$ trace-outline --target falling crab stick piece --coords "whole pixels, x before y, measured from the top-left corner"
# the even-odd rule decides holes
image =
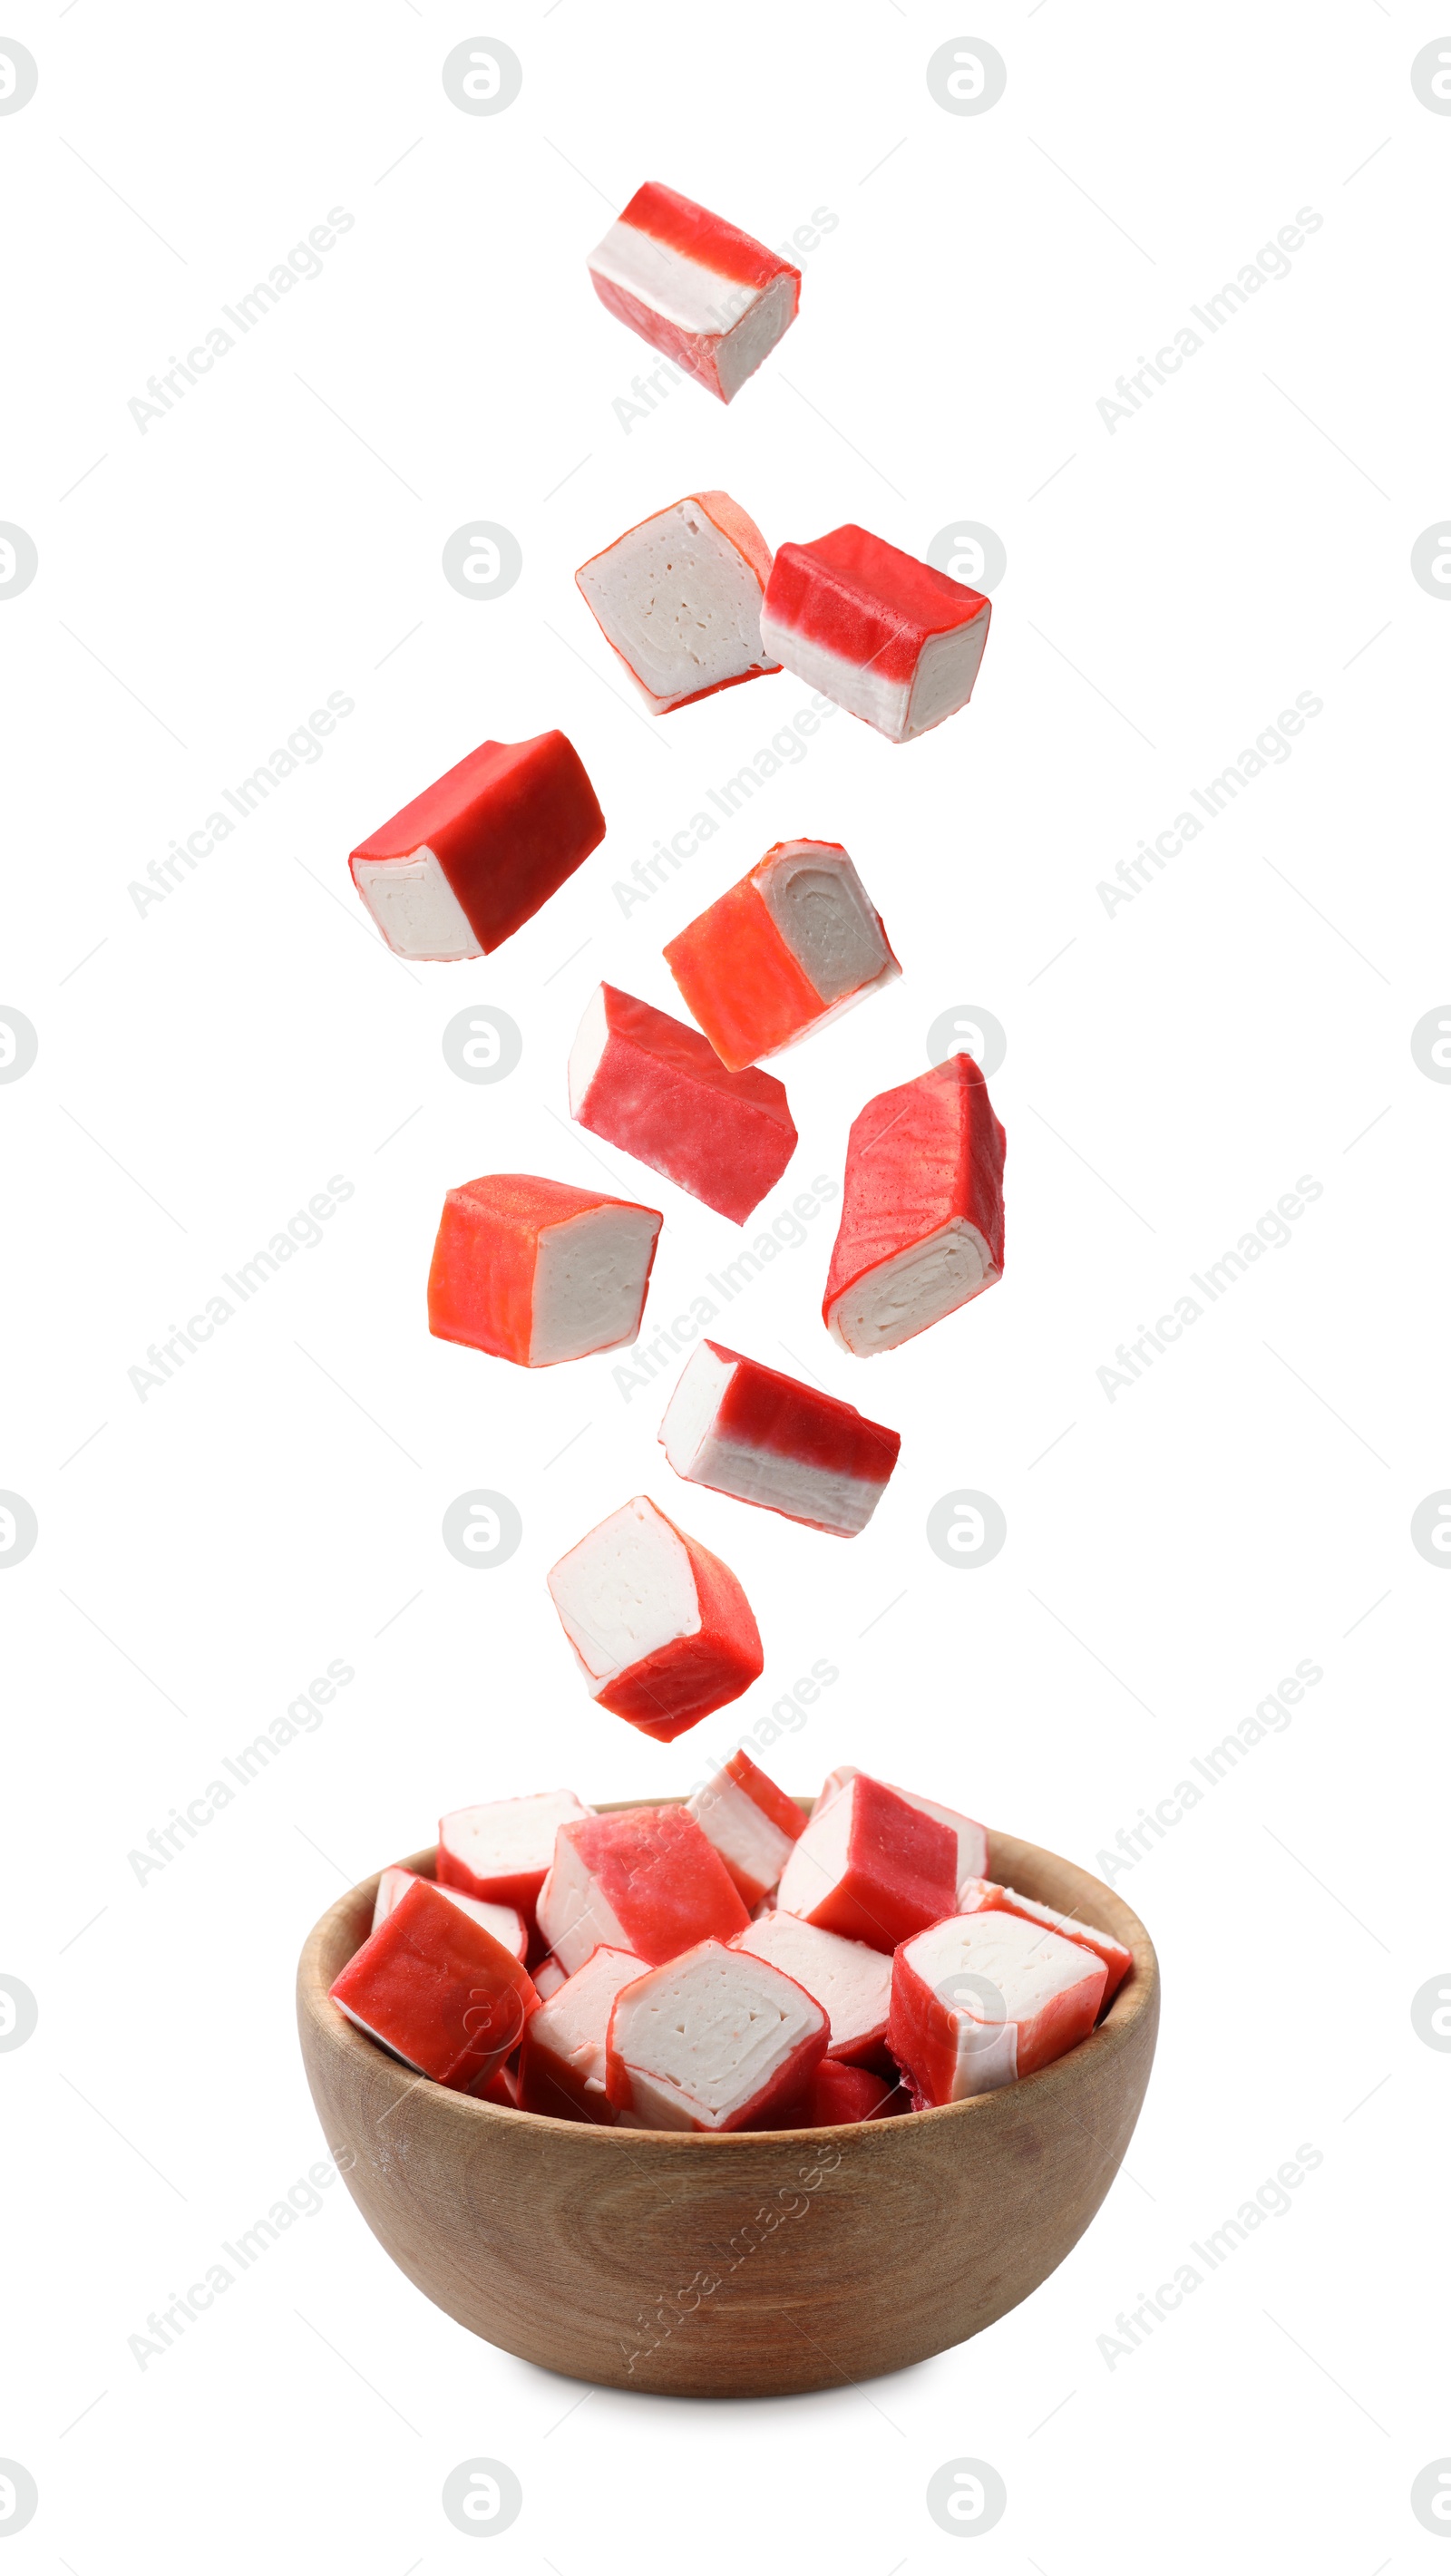
[[[673,1470],[681,1477],[832,1534],[851,1537],[866,1527],[896,1464],[901,1435],[871,1421],[844,1402],[705,1339],[687,1361],[662,1421],[659,1436]]]
[[[568,1975],[576,1973],[599,1946],[633,1953],[655,1967],[707,1937],[728,1943],[747,1924],[746,1910],[721,1860],[694,1818],[684,1808],[638,1808],[561,1825],[552,1864],[538,1900],[538,1927]]]
[[[391,951],[405,959],[445,962],[477,958],[496,949],[538,911],[605,836],[605,821],[582,762],[563,733],[556,730],[514,745],[485,741],[353,850],[348,862],[357,891]]]
[[[563,1981],[528,2022],[519,2062],[519,2106],[532,2112],[614,2126],[619,2116],[605,2089],[605,2047],[610,2015],[619,1990],[644,1975],[647,1963],[632,1953],[600,1946],[573,1976]]]
[[[550,1569],[547,1579],[552,1599],[593,1698],[659,1742],[667,1742],[737,1697],[761,1674],[764,1659],[756,1622],[737,1578],[719,1559],[680,1530],[644,1496],[637,1496],[589,1533]]]
[[[959,1886],[970,1880],[984,1879],[987,1865],[987,1836],[985,1828],[975,1820],[958,1811],[904,1789],[898,1784],[886,1783],[895,1795],[924,1814],[950,1827],[957,1837],[958,1852],[957,1867]],[[850,1779],[862,1776],[857,1766],[843,1765],[828,1774],[813,1808],[813,1815],[821,1814],[840,1788]]]
[[[747,1909],[754,1910],[774,1890],[792,1846],[805,1829],[805,1813],[740,1749],[729,1756],[722,1770],[687,1801],[687,1806],[720,1856]]]
[[[722,490],[690,494],[634,526],[576,571],[575,581],[610,646],[654,714],[661,715],[723,689],[779,669],[761,646],[760,606],[771,565],[771,552],[753,520]]]
[[[726,1067],[736,1071],[770,1056],[833,1020],[901,973],[882,923],[846,850],[837,844],[800,840],[775,844],[752,870],[666,945],[663,953],[686,1004]]]
[[[955,1915],[903,1943],[894,1961],[888,2044],[911,2083],[918,2107],[936,2105],[1000,2088],[1054,2061],[1093,2030],[1107,1978],[1103,1963],[1077,1941],[1068,1941],[1012,1912]]]
[[[1085,1946],[1103,1963],[1106,1973],[1103,2002],[1110,2001],[1134,1964],[1131,1951],[1112,1936],[1091,1925],[1009,1888],[973,1875],[958,1890],[958,1912],[965,1914],[1005,1911]]]
[[[528,1928],[522,1914],[514,1907],[494,1904],[473,1897],[456,1888],[445,1887],[440,1891],[454,1904],[482,1926],[521,1963],[527,1956]],[[376,1931],[411,1885],[418,1883],[418,1874],[397,1865],[385,1869],[380,1877],[371,1929]]]
[[[891,1992],[891,1957],[857,1940],[846,1938],[779,1909],[738,1933],[732,1946],[768,1960],[801,1985],[827,2011],[830,2027],[827,2058],[847,2062],[878,2059],[885,2047]]]
[[[858,1774],[809,1822],[785,1866],[778,1890],[778,1910],[885,1953],[941,1917],[955,1906],[957,1841],[952,1830],[873,1778]],[[942,1903],[944,1887],[951,1889],[949,1904]]]
[[[564,1789],[478,1804],[446,1814],[440,1819],[436,1867],[438,1883],[489,1903],[514,1907],[527,1918],[532,1914],[552,1858],[559,1826],[588,1818],[595,1812],[572,1791]]]
[[[614,2003],[608,2031],[606,2081],[609,2097],[627,2126],[725,2133],[768,2118],[803,2092],[826,2047],[829,2021],[821,2006],[771,1964],[708,1939],[623,1988]]]
[[[430,1333],[534,1369],[631,1344],[637,1337],[663,1215],[652,1208],[537,1176],[510,1173],[482,1176],[446,1193],[427,1284]]]
[[[913,1081],[878,1095],[865,1106],[850,1129],[839,1227],[831,1257],[822,1310],[829,1332],[846,1351],[865,1357],[896,1348],[989,1288],[1002,1276],[1004,1256],[1003,1173],[1006,1137],[991,1107],[984,1077],[969,1055],[957,1053]]]
[[[797,316],[801,271],[747,234],[659,182],[642,184],[587,261],[599,300],[617,318],[728,404]]]
[[[351,1959],[330,1988],[330,1996],[350,2021],[418,2073],[454,2090],[481,2094],[517,2044],[539,1998],[521,1961],[429,1881],[417,1880]]]
[[[785,544],[776,551],[762,611],[762,643],[785,668],[896,743],[937,726],[969,701],[987,639],[991,610],[988,598],[850,523],[809,544]]]
[[[601,984],[585,1012],[568,1060],[570,1114],[583,1125],[740,1225],[783,1175],[798,1141],[782,1083],[760,1070],[728,1071],[706,1038],[693,1029],[616,988]]]

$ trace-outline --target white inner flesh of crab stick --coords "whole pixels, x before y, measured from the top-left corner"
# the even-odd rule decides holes
[[[632,1502],[583,1538],[549,1574],[549,1589],[594,1694],[620,1672],[648,1658],[682,1636],[698,1634],[701,1622],[695,1579],[687,1551],[671,1526],[649,1506]]]
[[[1019,1917],[994,1913],[952,1918],[926,1931],[909,1945],[911,1968],[958,2017],[957,2056],[962,2090],[987,2090],[1017,2079],[1017,2024],[1029,2022],[1065,1985],[1063,1954],[1070,1946]],[[979,1980],[998,1990],[1002,2012],[994,2018],[991,2000],[980,1992]],[[965,1925],[990,1927],[986,1932],[964,1930]]]
[[[831,2049],[847,2050],[886,2026],[893,1969],[890,1957],[815,1927],[779,1910],[750,1925],[732,1945],[767,1960],[803,1987],[829,2015]]]
[[[690,1358],[663,1417],[660,1437],[671,1467],[683,1478],[798,1518],[824,1521],[856,1533],[866,1526],[882,1490],[881,1484],[800,1462],[786,1453],[723,1438],[713,1432],[714,1419],[735,1371],[736,1362],[719,1359],[714,1351],[701,1346]]]
[[[833,1306],[830,1328],[835,1338],[856,1355],[863,1356],[893,1349],[951,1312],[999,1276],[984,1237],[967,1219],[955,1218],[910,1248],[889,1258],[853,1284]]]
[[[669,699],[711,689],[767,661],[760,634],[761,581],[750,566],[703,510],[686,500],[629,531],[607,553],[583,567],[577,578],[609,639],[654,698]]]
[[[559,1826],[579,1820],[592,1812],[569,1790],[532,1794],[455,1811],[443,1819],[448,1849],[480,1881],[508,1879],[548,1869]]]
[[[824,1002],[832,1005],[848,997],[855,999],[898,973],[854,866],[839,862],[825,863],[806,846],[799,855],[785,855],[757,874],[755,883],[782,938]]]
[[[522,1960],[526,1945],[522,1919],[515,1908],[472,1897],[458,1889],[441,1886],[437,1892],[481,1925],[505,1948]],[[380,1877],[371,1929],[376,1931],[418,1876],[398,1865],[384,1870]]]
[[[687,1802],[720,1857],[756,1886],[768,1890],[774,1886],[792,1847],[790,1838],[725,1771]]]
[[[799,678],[895,739],[908,739],[931,728],[968,701],[985,648],[989,621],[981,617],[926,639],[910,684],[883,674],[869,661],[861,663],[828,647],[794,627],[779,622],[766,615],[761,631],[767,652]]]
[[[556,1847],[556,1856],[540,1898],[537,1914],[538,1928],[569,1976],[578,1972],[598,1945],[629,1953],[629,1938],[573,1842],[567,1837]]]
[[[617,222],[589,257],[589,268],[686,333],[707,337],[724,335],[716,354],[717,375],[727,401],[756,369],[792,320],[796,279],[782,274],[760,289],[727,277],[632,225]]]
[[[635,1339],[645,1281],[658,1226],[649,1211],[608,1205],[540,1231],[534,1280],[529,1360],[531,1366],[563,1362]]]
[[[819,2007],[803,1992],[784,1986],[779,1972],[745,1953],[720,1949],[653,1972],[642,1992],[617,2005],[613,2045],[630,2069],[636,2118],[647,2113],[653,2125],[668,2128],[687,2126],[692,2116],[714,2126],[742,2103],[756,2098],[819,2023]]]
[[[484,953],[434,853],[425,845],[405,859],[378,860],[359,858],[353,862],[356,885],[389,948],[403,958],[445,963],[480,958]]]

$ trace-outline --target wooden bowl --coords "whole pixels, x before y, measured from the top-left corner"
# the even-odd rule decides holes
[[[1061,2060],[1001,2091],[880,2124],[719,2136],[597,2128],[492,2106],[417,2078],[349,2024],[327,1998],[330,1984],[370,1929],[377,1875],[336,1902],[312,1931],[298,1965],[297,2012],[307,2077],[330,2149],[374,2235],[416,2286],[453,2318],[493,2344],[552,2371],[600,2384],[680,2396],[779,2395],[855,2382],[914,2364],[983,2330],[1025,2298],[1060,2264],[1091,2221],[1118,2169],[1146,2092],[1158,2024],[1159,1980],[1155,1951],[1139,1919],[1096,1878],[1031,1843],[990,1835],[990,1875],[1064,1911],[1076,1910],[1132,1948],[1135,1967],[1100,2026]],[[432,1850],[406,1864],[431,1876]]]

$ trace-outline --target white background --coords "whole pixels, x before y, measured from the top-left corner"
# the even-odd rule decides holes
[[[10,2307],[0,2448],[40,2484],[16,2569],[471,2566],[438,2492],[461,2458],[504,2458],[526,2495],[496,2562],[521,2570],[821,2563],[870,2576],[957,2563],[923,2496],[942,2461],[986,2457],[1010,2499],[979,2560],[1002,2571],[1436,2564],[1408,2487],[1451,2443],[1435,2370],[1447,2062],[1413,2034],[1409,1999],[1443,1968],[1444,1588],[1408,1537],[1413,1507],[1451,1481],[1443,1376],[1447,1090],[1416,1069],[1409,1032],[1449,991],[1442,743],[1451,616],[1411,578],[1410,548],[1445,505],[1444,239],[1450,123],[1417,103],[1408,67],[1440,23],[1401,0],[1086,13],[1061,0],[958,19],[914,0],[705,13],[560,0],[479,20],[435,0],[211,10],[23,5],[7,22],[41,67],[36,97],[0,125],[9,375],[0,513],[34,538],[39,574],[0,606],[8,813],[3,991],[40,1033],[35,1068],[5,1089],[5,1485],[34,1506],[40,1540],[0,1584],[9,1658],[1,1964],[39,1998],[36,2036],[4,2058]],[[440,1807],[567,1780],[594,1800],[684,1788],[818,1657],[841,1673],[772,1765],[793,1791],[855,1759],[1089,1865],[1305,1658],[1324,1680],[1120,1885],[1161,1949],[1165,2031],[1128,2171],[1060,2273],[989,2334],[892,2382],[776,2404],[685,2404],[579,2390],[475,2342],[412,2291],[336,2186],[168,2352],[139,2369],[127,2339],[324,2152],[292,2031],[292,1965],[308,1926],[345,1884],[430,1838]],[[496,1167],[603,1177],[565,1109],[566,1045],[600,976],[670,1007],[660,945],[781,836],[845,841],[888,922],[903,980],[783,1064],[802,1145],[767,1219],[842,1150],[863,1101],[922,1070],[936,1016],[975,1003],[1007,1029],[1008,1267],[1000,1289],[867,1372],[828,1343],[818,1315],[832,1216],[740,1298],[722,1338],[823,1381],[903,1431],[902,1465],[869,1532],[848,1547],[672,1482],[654,1438],[670,1376],[626,1404],[604,1359],[531,1377],[427,1337],[422,1292],[444,1188]],[[653,507],[721,484],[777,544],[856,519],[917,554],[959,513],[999,532],[1009,558],[973,707],[901,749],[842,715],[670,884],[625,917],[613,888],[808,700],[786,675],[647,723],[572,588],[573,566]],[[475,743],[559,726],[582,752],[610,823],[601,851],[492,961],[404,970],[373,937],[347,882],[347,849]],[[544,1594],[552,1558],[635,1490],[647,1490],[738,1570],[761,1620],[768,1668],[748,1700],[663,1750],[590,1705]],[[728,412],[687,383],[626,428],[612,407],[651,356],[596,304],[582,262],[616,206],[653,174],[775,243],[828,208],[795,329]],[[324,1721],[144,1886],[126,1857],[335,1658],[356,1670]],[[336,1173],[355,1196],[252,1302],[143,1404],[127,1371]],[[1097,2339],[1306,2141],[1323,2164],[1142,2349],[1110,2369]],[[1306,1173],[1324,1195],[1183,1340],[1111,1403],[1095,1373]],[[336,206],[356,220],[304,283],[143,435],[127,404]],[[1324,710],[1184,856],[1111,914],[1095,889],[1304,691]],[[142,915],[126,890],[335,691],[356,710],[223,848]],[[1195,358],[1110,434],[1099,401],[1306,206],[1322,227]],[[728,1223],[604,1149],[617,1179],[667,1212],[651,1311],[666,1320],[739,1245]],[[516,1501],[525,1539],[507,1567],[467,1571],[440,1544],[446,1504],[480,1485]],[[441,1029],[470,1001],[500,1004],[525,1033],[518,1072],[474,1089],[444,1064]],[[960,1486],[1000,1501],[1009,1542],[989,1567],[948,1569],[924,1542],[929,1506]],[[1006,59],[1007,94],[982,117],[944,114],[924,66],[965,24]],[[523,94],[497,118],[458,113],[439,68],[481,26],[519,54]],[[524,574],[494,602],[457,596],[439,555],[472,511],[516,533]]]

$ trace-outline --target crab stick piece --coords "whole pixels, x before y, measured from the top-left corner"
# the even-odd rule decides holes
[[[568,1083],[571,1115],[581,1124],[740,1225],[781,1178],[796,1148],[797,1134],[782,1083],[760,1070],[728,1072],[707,1039],[691,1028],[616,988],[601,984],[586,1011],[569,1056]]]
[[[641,338],[681,367],[724,403],[729,403],[797,316],[801,271],[747,234],[661,183],[645,182],[589,257],[589,274],[602,304]]]
[[[660,715],[779,668],[765,653],[760,634],[760,609],[772,558],[763,536],[743,510],[724,491],[690,494],[634,526],[576,572],[575,581],[612,650],[654,715]]]
[[[456,1888],[442,1887],[442,1894],[484,1928],[521,1963],[527,1958],[528,1928],[522,1914],[512,1906],[499,1905],[477,1899]],[[419,1883],[418,1874],[399,1866],[392,1866],[381,1872],[371,1928],[375,1932],[412,1885]]]
[[[482,1803],[445,1814],[440,1821],[436,1866],[438,1883],[492,1904],[514,1907],[527,1917],[532,1915],[554,1852],[559,1826],[589,1817],[595,1812],[571,1791],[565,1789]]]
[[[951,1828],[923,1812],[880,1782],[858,1773],[811,1819],[788,1860],[778,1888],[778,1910],[801,1916],[806,1922],[887,1953],[955,1907],[957,1842]]]
[[[784,544],[775,555],[762,612],[762,643],[785,668],[896,743],[937,726],[969,701],[987,638],[991,609],[988,598],[850,523],[809,544]]]
[[[530,2018],[521,2050],[518,2081],[519,2108],[552,2116],[613,2126],[619,2117],[605,2090],[605,2049],[610,2016],[619,1991],[646,1973],[646,1962],[631,1953],[600,1946],[574,1975],[562,1981]]]
[[[964,1814],[888,1782],[895,1795],[920,1812],[950,1827],[958,1841],[957,1873],[959,1885],[984,1878],[987,1866],[987,1833],[981,1824]],[[841,1765],[828,1774],[814,1806],[813,1815],[820,1815],[846,1781],[862,1776],[858,1766]]]
[[[556,730],[514,745],[487,741],[421,793],[351,852],[349,864],[356,890],[392,953],[409,960],[451,962],[491,953],[533,916],[604,838],[605,821],[583,764],[564,734]]]
[[[801,1985],[827,2011],[830,2027],[827,2058],[844,2062],[877,2061],[885,2047],[890,2003],[892,1969],[890,1956],[858,1940],[846,1938],[779,1909],[737,1934],[733,1946],[768,1960]]]
[[[913,1081],[876,1096],[850,1127],[839,1229],[832,1252],[822,1311],[829,1331],[844,1349],[863,1358],[897,1348],[1000,1280],[1004,1261],[1003,1173],[1006,1137],[990,1105],[985,1079],[971,1057],[957,1053]]]
[[[599,1946],[632,1953],[654,1967],[706,1938],[728,1943],[748,1922],[747,1912],[720,1858],[694,1818],[683,1808],[637,1808],[562,1825],[557,1838],[554,1858],[538,1901],[538,1928],[568,1976],[576,1973]]]
[[[740,1749],[730,1755],[721,1771],[686,1802],[689,1809],[721,1857],[746,1907],[754,1911],[775,1888],[792,1846],[805,1829],[806,1814]]]
[[[1110,2001],[1133,1966],[1132,1952],[1112,1936],[1054,1908],[976,1875],[961,1884],[958,1894],[958,1912],[965,1914],[1005,1911],[1085,1946],[1102,1962],[1106,1972],[1103,2002]]]
[[[850,1538],[866,1527],[897,1462],[901,1435],[867,1419],[849,1404],[705,1339],[688,1359],[662,1421],[658,1438],[678,1476],[832,1534]]]
[[[919,2106],[942,2104],[1000,2088],[1054,2061],[1091,2032],[1102,2000],[1107,1970],[1087,1948],[1008,1911],[951,1916],[904,1943],[894,1961],[888,2044],[911,2081]]]
[[[593,1698],[659,1742],[669,1742],[709,1713],[737,1697],[761,1674],[764,1660],[756,1622],[737,1578],[720,1560],[681,1531],[646,1498],[637,1496],[589,1533],[550,1569],[547,1579],[552,1599]]]
[[[735,1070],[757,1063],[825,1025],[901,973],[882,923],[846,850],[837,844],[800,840],[776,844],[749,873],[667,944],[663,953],[686,1004],[726,1067]]]
[[[630,2126],[724,2134],[768,2118],[804,2091],[826,2048],[828,2017],[815,2001],[773,1965],[709,1939],[623,1988],[613,2006],[608,2033],[606,2081],[610,2101]]]
[[[348,1962],[330,1989],[330,1996],[349,2020],[416,2072],[456,2091],[482,2093],[520,2040],[529,2014],[538,2008],[538,1996],[520,1960],[430,1882],[420,1879],[405,1891],[383,1922]]]
[[[533,1369],[621,1347],[637,1339],[662,1216],[658,1210],[538,1176],[509,1173],[483,1176],[447,1192],[427,1281],[429,1330],[438,1338],[458,1342]]]

